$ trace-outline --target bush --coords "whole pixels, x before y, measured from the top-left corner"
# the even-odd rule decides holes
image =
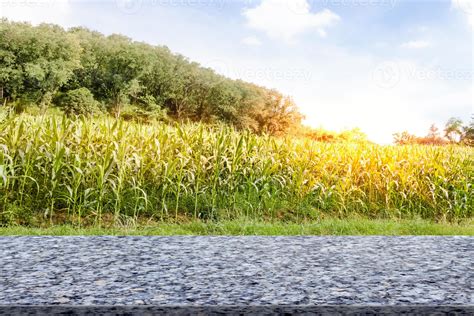
[[[137,102],[134,104],[128,104],[122,109],[121,116],[124,120],[130,121],[134,121],[143,123],[147,123],[153,121],[167,121],[167,115],[166,110],[162,109],[156,102],[155,98],[147,95],[136,100]]]
[[[152,110],[148,110],[145,108],[134,105],[128,105],[123,108],[120,115],[124,120],[129,121],[133,121],[143,123],[148,123],[154,121],[166,121],[166,113],[162,110],[158,108],[154,111]]]
[[[93,94],[86,88],[78,88],[80,89],[71,90],[59,96],[57,104],[64,110],[66,114],[74,114],[79,115],[81,114],[86,115],[90,115],[95,113],[100,112],[99,104],[94,98]]]

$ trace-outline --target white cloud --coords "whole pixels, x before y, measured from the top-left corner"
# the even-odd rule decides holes
[[[45,22],[46,23],[55,23],[66,27],[69,26],[73,26],[72,22],[72,11],[69,0],[32,0],[22,1],[0,0],[0,8],[1,16],[13,21],[29,22],[35,25]]]
[[[244,38],[241,40],[241,43],[246,45],[249,46],[261,46],[262,43],[261,42],[257,37],[253,36],[249,36]]]
[[[331,11],[326,9],[316,13],[311,13],[310,9],[310,5],[307,0],[263,0],[257,7],[245,9],[243,14],[247,20],[247,25],[256,30],[264,32],[270,37],[274,39],[280,39],[289,42],[293,40],[299,34],[312,30],[316,30],[322,37],[326,36],[326,29],[340,20],[340,17]]]
[[[466,15],[471,26],[474,26],[474,1],[472,0],[452,0],[452,6],[457,9],[458,9]]]
[[[415,40],[417,41],[412,41],[406,42],[402,44],[401,45],[402,48],[416,49],[420,49],[429,47],[431,44],[430,42],[422,40]]]

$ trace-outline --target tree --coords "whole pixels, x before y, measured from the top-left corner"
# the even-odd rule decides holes
[[[293,100],[289,97],[285,97],[275,90],[267,90],[263,107],[257,115],[257,121],[259,122],[260,132],[263,132],[271,134],[281,134],[295,126],[300,124],[303,117],[298,111]]]
[[[135,119],[163,118],[168,113],[177,120],[187,119],[208,122],[221,121],[235,126],[240,129],[249,129],[257,133],[283,134],[300,125],[302,116],[292,99],[276,91],[245,82],[224,77],[178,54],[173,54],[168,48],[140,43],[120,35],[105,36],[81,27],[66,31],[58,26],[44,24],[37,27],[24,23],[13,23],[3,19],[0,23],[0,96],[3,102],[19,101],[25,104],[38,104],[46,108],[53,99],[67,112],[82,113],[91,110],[85,105],[95,100],[106,106],[109,112],[122,117],[122,109],[127,108],[126,118]]]
[[[96,47],[96,53],[97,63],[92,84],[94,85],[98,94],[107,101],[110,109],[116,116],[120,116],[120,113],[123,106],[129,103],[131,96],[135,96],[141,88],[139,79],[148,66],[147,60],[142,56],[142,52],[138,46],[132,45],[132,41],[126,37],[118,35],[110,35]]]
[[[411,134],[406,131],[404,131],[400,133],[396,133],[392,136],[394,136],[394,140],[395,144],[402,145],[414,144],[417,142],[417,138],[416,136]]]
[[[472,116],[471,119],[471,121],[469,125],[463,127],[463,131],[460,142],[468,146],[474,146],[474,116]]]
[[[453,117],[449,119],[445,126],[444,133],[445,131],[445,137],[449,139],[449,141],[453,143],[457,143],[461,140],[463,133],[463,123],[461,119]]]
[[[44,107],[49,105],[55,93],[72,77],[74,70],[80,67],[80,57],[81,49],[76,38],[56,25],[42,24],[34,28],[30,24],[9,22],[3,19],[0,25],[0,89],[3,98],[14,100],[20,99],[24,103],[35,103]]]
[[[438,138],[439,138],[439,128],[434,124],[432,124],[429,129],[429,131],[426,137],[427,138],[434,140]]]

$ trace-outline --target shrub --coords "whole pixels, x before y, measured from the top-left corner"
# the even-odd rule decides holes
[[[74,114],[79,115],[81,114],[86,115],[90,115],[95,113],[100,112],[99,104],[94,98],[93,94],[86,88],[78,88],[80,89],[71,90],[59,96],[58,101],[58,105],[64,110],[66,114]]]
[[[135,104],[131,104],[127,105],[122,109],[121,116],[124,120],[130,121],[134,121],[143,123],[147,123],[153,121],[166,121],[167,117],[166,110],[162,109],[156,102],[155,98],[151,96],[146,96],[136,100],[139,101]]]

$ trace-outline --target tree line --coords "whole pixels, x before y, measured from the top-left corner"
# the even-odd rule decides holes
[[[290,97],[283,95],[279,92],[239,80],[229,79],[178,54],[172,53],[166,46],[156,46],[134,41],[122,35],[106,35],[77,26],[66,30],[57,25],[43,24],[36,26],[1,19],[0,24],[0,99],[3,105],[12,105],[18,112],[30,107],[46,108],[59,107],[69,114],[81,114],[88,115],[104,112],[120,117],[145,121],[152,119],[201,121],[206,123],[221,122],[231,124],[240,129],[248,129],[258,133],[283,134],[295,127],[299,127],[303,117]]]
[[[10,106],[18,112],[33,108],[43,111],[52,107],[60,108],[68,114],[89,115],[108,113],[125,119],[146,122],[152,120],[188,120],[209,123],[221,122],[258,133],[277,135],[290,134],[323,142],[366,142],[366,136],[359,129],[338,133],[301,126],[303,116],[291,98],[277,91],[239,80],[233,80],[218,74],[212,69],[203,67],[181,55],[171,52],[166,46],[154,46],[116,34],[108,36],[82,27],[76,27],[66,30],[59,26],[51,24],[32,25],[28,23],[13,22],[1,18],[0,23],[0,106]],[[458,119],[452,118],[445,126],[445,135],[441,136],[434,125],[426,137],[418,137],[405,132],[394,134],[396,144],[444,144],[453,143],[473,145],[474,126],[472,122],[466,126]]]
[[[447,121],[442,131],[434,124],[431,125],[427,135],[421,137],[411,134],[406,131],[394,134],[394,142],[399,145],[415,144],[426,145],[438,145],[457,144],[461,145],[474,146],[474,116],[469,124],[465,124],[461,119],[453,117]]]

